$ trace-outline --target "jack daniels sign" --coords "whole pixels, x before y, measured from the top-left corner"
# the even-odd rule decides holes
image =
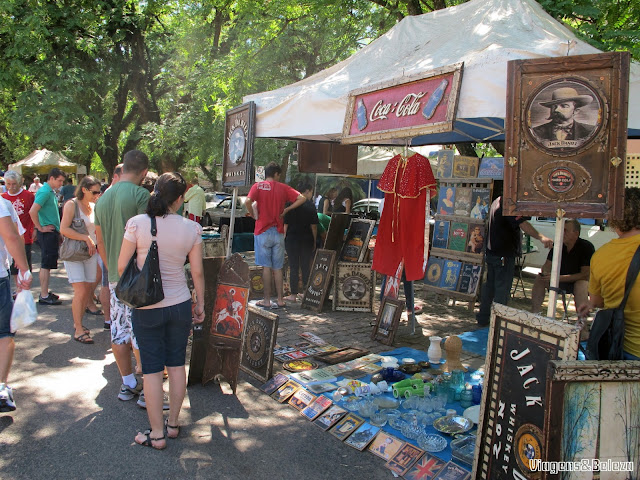
[[[226,112],[222,177],[222,185],[227,186],[250,186],[253,182],[252,168],[253,164],[253,147],[255,136],[255,122],[256,108],[254,102],[248,102]]]
[[[487,367],[475,451],[475,462],[472,479],[512,480],[538,480],[542,472],[536,472],[529,460],[543,459],[545,450],[543,433],[545,418],[550,402],[546,397],[547,366],[551,360],[573,360],[577,356],[579,331],[577,327],[498,304],[493,304],[486,363]]]
[[[508,61],[508,78],[504,181],[504,208],[507,215],[520,215],[555,216],[558,209],[563,209],[569,217],[620,219],[624,202],[625,168],[629,79],[629,52],[611,52],[600,54]]]
[[[391,81],[355,90],[349,93],[346,117],[344,122],[342,143],[347,144],[364,142],[373,140],[405,138],[423,134],[452,131],[456,112],[463,67],[462,63],[433,70],[427,73],[409,77],[404,77]]]

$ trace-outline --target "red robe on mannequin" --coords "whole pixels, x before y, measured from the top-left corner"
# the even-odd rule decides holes
[[[400,154],[390,159],[377,187],[385,193],[385,202],[379,225],[372,268],[380,273],[391,276],[395,275],[399,262],[404,259],[405,275],[407,282],[424,278],[429,245],[425,243],[425,210],[428,196],[427,189],[432,196],[436,191],[436,183],[428,159],[417,153],[405,160]]]

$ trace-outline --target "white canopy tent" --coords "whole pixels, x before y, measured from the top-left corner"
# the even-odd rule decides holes
[[[45,149],[34,150],[30,155],[16,163],[9,165],[9,169],[17,172],[21,174],[47,174],[52,168],[56,167],[68,173],[73,173],[77,175],[86,175],[86,167],[72,162],[64,155],[58,152],[53,152]]]
[[[504,140],[507,76],[507,62],[511,60],[599,53],[597,49],[580,40],[567,28],[548,15],[535,0],[472,0],[463,4],[419,16],[406,17],[385,34],[347,59],[302,81],[271,91],[246,96],[243,100],[257,103],[256,135],[260,137],[331,141],[340,141],[347,105],[348,93],[355,89],[421,73],[460,62],[465,62],[454,131],[415,137],[411,145],[446,144],[468,141]],[[629,137],[640,137],[640,65],[632,63],[629,102]],[[383,144],[394,143],[386,139]]]

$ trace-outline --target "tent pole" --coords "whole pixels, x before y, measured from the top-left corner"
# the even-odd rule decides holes
[[[233,190],[232,202],[232,206],[230,216],[229,237],[227,247],[226,258],[229,258],[231,256],[234,231],[235,223],[236,203],[237,201],[238,187],[234,187]]]
[[[557,295],[558,293],[556,289],[559,287],[559,280],[561,259],[562,253],[563,239],[565,219],[563,210],[558,209],[557,213],[552,262],[552,267],[550,281],[549,297],[547,313],[547,317],[555,319],[557,303]]]

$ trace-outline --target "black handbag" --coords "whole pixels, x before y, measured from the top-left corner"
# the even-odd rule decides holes
[[[63,261],[82,262],[91,258],[87,244],[85,241],[73,239],[67,237],[63,237],[63,241],[59,249],[59,254],[58,258]],[[74,199],[75,209],[74,217],[70,226],[77,233],[84,235],[88,235],[88,230],[84,221],[80,216],[77,200]]]
[[[603,309],[597,312],[590,331],[585,356],[587,360],[622,360],[624,352],[623,348],[624,334],[624,309],[632,287],[640,270],[640,245],[634,255],[628,269],[625,285],[625,293],[622,301],[618,307],[609,309]]]
[[[137,308],[156,304],[164,299],[161,275],[159,263],[158,246],[156,240],[156,236],[157,230],[155,217],[151,217],[151,229],[152,241],[144,264],[141,270],[138,268],[136,259],[137,255],[135,250],[116,286],[115,291],[116,297],[126,305],[132,308]]]

